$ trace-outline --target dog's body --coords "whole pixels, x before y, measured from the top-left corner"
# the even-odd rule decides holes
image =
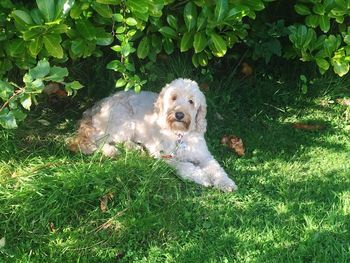
[[[89,110],[85,111],[78,130],[78,134],[71,144],[71,149],[76,151],[80,149],[84,154],[89,154],[101,148],[103,154],[111,157],[117,154],[115,143],[126,143],[131,146],[141,144],[154,158],[163,158],[176,169],[181,177],[205,186],[215,186],[225,191],[237,190],[235,183],[231,180],[213,157],[208,150],[204,137],[206,129],[206,107],[205,98],[194,81],[183,79],[178,79],[165,86],[160,94],[144,91],[137,94],[133,92],[119,92],[99,102]]]

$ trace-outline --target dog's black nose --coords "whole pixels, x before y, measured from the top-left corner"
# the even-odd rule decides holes
[[[176,119],[179,120],[183,119],[184,117],[184,113],[182,112],[176,112],[175,115]]]

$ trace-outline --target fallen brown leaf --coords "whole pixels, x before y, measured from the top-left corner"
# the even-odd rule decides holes
[[[199,87],[202,91],[209,91],[209,87],[208,83],[204,82],[200,84]]]
[[[108,201],[109,201],[113,198],[113,194],[112,193],[108,193],[106,194],[102,197],[100,199],[100,208],[102,212],[106,212],[108,209]]]
[[[234,135],[224,135],[221,140],[221,144],[223,144],[227,146],[231,149],[235,151],[238,156],[240,156],[240,157],[245,155],[245,151],[242,139]]]
[[[346,99],[344,98],[342,99],[338,99],[336,100],[340,105],[348,107],[349,105],[350,107],[350,99]]]
[[[50,82],[52,83],[47,84],[44,89],[44,93],[45,93],[50,96],[56,96],[61,98],[62,97],[67,97],[67,92],[61,89],[59,84],[55,82]]]
[[[243,62],[242,65],[241,73],[245,76],[247,77],[251,75],[252,75],[253,71],[253,69],[247,62]]]
[[[54,232],[52,233],[56,232],[56,230],[53,222],[50,222],[49,227],[51,232]]]
[[[313,131],[321,130],[325,128],[325,126],[324,125],[314,124],[295,123],[293,123],[292,126],[293,128],[302,130]]]

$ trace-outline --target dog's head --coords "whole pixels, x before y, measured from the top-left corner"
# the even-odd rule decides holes
[[[206,114],[206,104],[205,97],[199,88],[197,82],[187,79],[177,79],[166,85],[162,90],[155,104],[155,110],[159,115],[159,120],[162,127],[177,132],[186,132],[193,131],[205,134],[207,122],[205,118]]]

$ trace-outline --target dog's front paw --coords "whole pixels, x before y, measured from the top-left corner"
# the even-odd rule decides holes
[[[238,188],[234,181],[227,177],[226,178],[222,178],[216,182],[215,182],[214,186],[225,192],[229,192],[236,191]]]
[[[111,158],[115,158],[119,153],[118,149],[113,145],[105,144],[101,149],[103,155],[104,155]]]

